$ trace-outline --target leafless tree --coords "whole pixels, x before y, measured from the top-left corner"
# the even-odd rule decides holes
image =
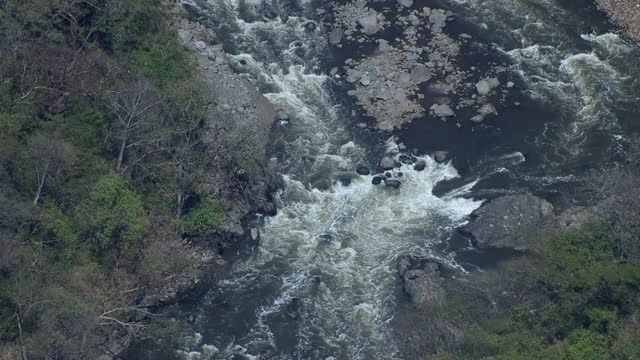
[[[159,98],[153,86],[149,84],[147,80],[140,78],[136,78],[131,84],[127,84],[123,90],[113,92],[110,97],[110,107],[115,118],[110,136],[118,147],[118,154],[116,166],[116,171],[121,172],[125,170],[124,162],[127,151],[136,148],[153,144],[162,141],[162,136],[159,130],[159,115],[157,109],[159,102]]]
[[[33,204],[37,204],[41,196],[47,178],[51,176],[63,176],[68,173],[76,159],[71,145],[64,141],[56,137],[45,137],[44,135],[38,134],[30,139],[28,159],[33,164],[33,168],[37,182],[37,189],[34,197]]]
[[[213,158],[212,154],[202,137],[206,110],[206,100],[201,97],[193,96],[176,104],[169,118],[170,138],[170,160],[169,164],[173,169],[175,176],[175,187],[176,213],[177,217],[181,217],[186,203],[195,189],[202,181],[206,174],[206,170],[210,168]]]

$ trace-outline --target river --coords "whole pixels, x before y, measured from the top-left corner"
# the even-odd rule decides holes
[[[278,215],[260,220],[261,246],[241,251],[229,272],[191,300],[170,309],[170,317],[182,330],[183,336],[144,342],[132,352],[131,359],[399,359],[399,352],[390,335],[390,325],[402,296],[395,269],[396,258],[403,255],[435,257],[462,271],[473,271],[482,262],[472,249],[445,245],[472,212],[487,198],[508,192],[529,191],[551,198],[562,198],[588,170],[623,158],[629,135],[637,130],[640,111],[640,49],[615,34],[589,1],[535,0],[461,0],[415,1],[415,7],[430,6],[452,10],[456,19],[444,30],[453,34],[464,32],[473,35],[475,47],[464,48],[464,66],[472,66],[481,52],[506,64],[516,86],[509,104],[500,109],[500,115],[480,125],[459,128],[440,121],[420,119],[396,134],[380,133],[355,126],[364,118],[347,98],[345,83],[325,75],[334,63],[323,26],[316,21],[316,11],[322,1],[245,1],[257,11],[249,16],[238,11],[238,0],[210,0],[211,8],[196,0],[192,4],[225,32],[224,43],[231,61],[275,104],[291,116],[288,121],[275,125],[273,154],[287,186],[277,195]],[[371,184],[372,176],[357,176],[353,169],[362,164],[373,168],[384,154],[398,155],[400,141],[428,164],[420,173],[407,164],[400,169],[403,184],[398,191]],[[427,155],[438,149],[449,149],[453,161],[439,164]]]

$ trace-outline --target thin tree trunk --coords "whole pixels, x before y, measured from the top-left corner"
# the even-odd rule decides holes
[[[35,205],[37,204],[41,195],[41,194],[46,177],[48,173],[49,166],[49,162],[45,166],[42,176],[39,182],[38,188],[33,203]]]
[[[182,214],[182,210],[184,205],[184,198],[182,192],[179,190],[178,189],[177,196],[177,214],[176,214],[178,219],[181,218]]]
[[[125,136],[121,144],[116,168],[117,172],[121,172],[122,171],[122,167],[124,156],[125,151],[128,139],[128,136]]]

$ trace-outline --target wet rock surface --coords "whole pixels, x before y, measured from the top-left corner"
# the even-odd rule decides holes
[[[553,218],[553,206],[545,200],[530,194],[519,194],[500,197],[492,200],[472,213],[470,223],[462,228],[463,232],[471,236],[475,245],[480,248],[508,248],[516,250],[527,250],[533,246],[530,234],[540,229],[549,220]]]
[[[440,264],[434,260],[414,258],[406,256],[398,259],[397,268],[398,274],[401,280],[403,292],[412,304],[423,307],[432,307],[441,303],[445,297],[445,291],[442,284],[443,281],[440,275]]]

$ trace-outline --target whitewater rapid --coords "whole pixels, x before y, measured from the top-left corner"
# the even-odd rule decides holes
[[[227,277],[206,296],[198,310],[196,328],[204,329],[179,351],[186,357],[211,357],[225,359],[235,356],[278,358],[395,359],[398,351],[389,335],[389,326],[398,302],[396,260],[400,255],[431,256],[457,267],[452,254],[435,253],[432,247],[446,240],[457,227],[465,223],[468,215],[482,202],[461,197],[474,186],[472,181],[448,195],[437,197],[431,193],[437,182],[458,177],[457,170],[450,164],[439,164],[427,156],[420,156],[428,165],[421,173],[408,164],[393,171],[403,183],[400,190],[371,185],[373,176],[355,175],[356,166],[376,164],[381,154],[398,157],[399,149],[393,138],[384,140],[376,135],[360,139],[355,135],[351,111],[338,104],[330,91],[332,79],[319,72],[322,53],[328,51],[322,26],[309,27],[310,20],[298,14],[250,23],[237,19],[233,45],[239,52],[228,57],[235,68],[247,75],[276,107],[290,117],[276,132],[282,150],[273,161],[278,161],[285,183],[284,191],[276,195],[279,208],[276,216],[265,219],[260,231],[261,241],[254,254],[237,260]],[[220,311],[219,303],[233,304],[232,308]],[[211,356],[212,345],[221,352]]]
[[[315,22],[313,1],[282,1],[271,7],[258,0],[247,0],[252,21],[239,17],[239,1],[205,0],[193,0],[191,4],[227,32],[224,40],[233,68],[247,76],[289,120],[278,125],[274,137],[275,150],[273,161],[278,164],[286,186],[276,196],[278,215],[265,219],[260,229],[260,246],[238,258],[230,272],[189,311],[191,333],[185,335],[175,353],[186,359],[270,358],[275,359],[398,359],[400,354],[390,336],[390,325],[397,307],[399,292],[395,261],[401,255],[434,257],[458,269],[455,254],[436,251],[482,202],[469,197],[479,179],[507,173],[514,174],[530,161],[519,149],[511,149],[478,161],[478,173],[466,174],[460,185],[442,196],[432,194],[437,183],[460,177],[451,163],[439,164],[425,154],[413,154],[428,164],[422,173],[407,165],[393,171],[403,183],[399,191],[371,185],[372,176],[355,175],[356,166],[375,166],[382,155],[397,157],[401,152],[396,140],[358,130],[354,125],[354,111],[335,99],[333,79],[324,74],[323,62],[329,50],[322,24]],[[612,143],[624,140],[619,110],[636,111],[631,103],[640,91],[628,64],[639,52],[614,33],[586,33],[576,16],[553,0],[444,0],[461,19],[477,25],[478,34],[510,60],[509,71],[519,75],[522,93],[532,101],[555,108],[557,117],[541,125],[533,146],[548,153],[549,160],[530,173],[523,172],[512,176],[541,186],[573,180],[572,175],[554,173],[554,167],[591,151],[586,145],[595,132],[602,131]]]

